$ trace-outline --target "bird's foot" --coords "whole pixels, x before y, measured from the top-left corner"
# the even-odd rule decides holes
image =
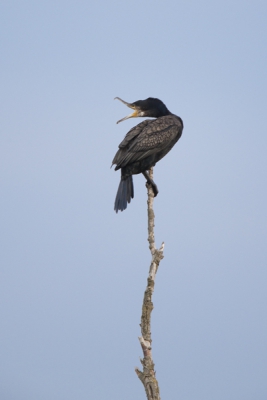
[[[151,187],[153,191],[154,197],[156,197],[159,192],[157,186],[154,182],[152,183],[153,182],[148,182],[147,180],[146,185],[147,189],[149,187]]]

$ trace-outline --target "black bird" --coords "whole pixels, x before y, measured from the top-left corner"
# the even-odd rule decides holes
[[[134,192],[132,175],[142,173],[152,187],[155,196],[159,193],[156,184],[149,177],[147,171],[152,167],[169,152],[182,135],[183,126],[183,122],[181,118],[171,113],[162,101],[156,98],[148,98],[145,100],[139,100],[133,103],[128,103],[117,97],[116,98],[135,111],[133,113],[118,121],[118,123],[132,117],[154,117],[154,120],[146,120],[131,129],[126,135],[123,141],[120,143],[119,148],[111,164],[116,165],[115,170],[121,169],[121,180],[118,189],[115,201],[114,208],[115,212],[126,210],[128,201],[128,204],[134,196]]]

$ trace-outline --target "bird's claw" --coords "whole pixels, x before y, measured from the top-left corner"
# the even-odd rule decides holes
[[[157,186],[156,185],[152,185],[152,189],[154,194],[154,197],[156,197],[159,191],[158,190]]]
[[[153,191],[154,197],[156,197],[159,192],[156,184],[153,184],[149,182],[146,182],[146,186],[147,188],[151,187]]]

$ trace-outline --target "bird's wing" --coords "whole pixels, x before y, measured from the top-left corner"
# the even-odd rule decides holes
[[[156,153],[160,153],[166,149],[166,154],[180,137],[182,132],[182,126],[178,123],[170,118],[166,119],[160,118],[150,122],[135,139],[130,145],[127,151],[122,154],[118,163],[116,167],[123,167],[127,165],[136,161],[139,161]]]
[[[131,144],[136,138],[144,129],[149,123],[154,122],[150,120],[145,120],[135,126],[128,132],[123,140],[119,145],[119,149],[115,155],[112,162],[112,166],[114,164],[119,165],[121,161],[127,153],[128,150]]]
[[[120,143],[119,148],[123,149],[124,148],[129,145],[130,142],[137,136],[141,133],[148,124],[152,122],[151,120],[145,120],[140,123],[132,128],[126,135],[122,142]]]

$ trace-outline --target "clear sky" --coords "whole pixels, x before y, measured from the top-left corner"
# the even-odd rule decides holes
[[[154,176],[160,192],[155,202],[157,246],[165,241],[165,256],[157,276],[152,319],[153,353],[162,399],[205,400],[266,400],[267,396],[267,237],[267,144],[266,125],[267,103],[267,1],[177,1],[173,0],[157,1],[10,1],[0,2],[0,56],[1,60],[0,121],[0,248],[0,354],[0,400],[60,400],[145,399],[144,390],[134,371],[142,352],[138,341],[141,307],[150,260],[147,239],[146,193],[144,176],[134,176],[135,198],[124,213],[114,214],[113,205],[120,177],[110,166],[118,145],[129,129],[142,119],[130,119],[116,126],[116,121],[130,112],[124,105],[112,99],[116,96],[131,102],[151,96],[162,99],[169,109],[183,119],[185,127],[182,138],[167,156],[155,167]]]

